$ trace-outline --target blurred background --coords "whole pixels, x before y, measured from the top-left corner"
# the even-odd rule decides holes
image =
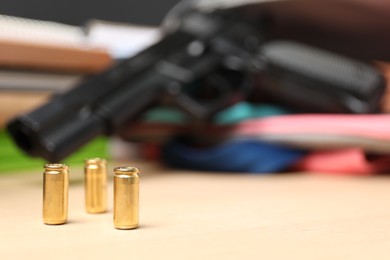
[[[1,14],[16,16],[28,18],[46,20],[75,25],[81,25],[91,19],[98,19],[121,22],[134,23],[158,26],[166,14],[179,0],[165,0],[155,1],[151,0],[135,1],[118,0],[106,1],[94,1],[90,0],[80,1],[75,0],[63,1],[37,0],[32,1],[26,0],[19,0],[15,1],[9,0],[3,0],[0,8]]]
[[[385,0],[329,0],[325,2],[316,0],[273,1],[258,1],[253,5],[238,7],[248,19],[262,18],[267,27],[267,37],[272,40],[287,40],[328,51],[324,56],[341,55],[356,64],[360,69],[351,73],[347,81],[357,83],[347,86],[357,91],[352,94],[373,106],[372,110],[354,114],[326,111],[299,110],[288,102],[280,102],[274,97],[285,94],[289,99],[295,93],[272,93],[275,88],[267,87],[270,80],[261,76],[255,81],[265,92],[255,93],[251,98],[261,96],[256,102],[243,101],[220,112],[212,120],[211,125],[194,135],[183,136],[191,130],[190,121],[182,112],[168,107],[157,107],[140,116],[140,121],[113,137],[99,137],[64,161],[71,164],[81,164],[85,158],[98,156],[115,160],[137,159],[163,162],[171,167],[201,170],[270,173],[290,171],[324,172],[333,174],[362,175],[386,173],[390,170],[390,127],[388,87],[390,51],[390,4]],[[135,55],[163,37],[158,27],[167,13],[180,1],[174,0],[160,0],[126,1],[122,0],[96,1],[2,0],[0,11],[0,173],[40,168],[45,161],[27,156],[15,146],[5,128],[7,122],[16,116],[40,106],[55,96],[64,93],[79,84],[83,79],[97,75],[118,61]],[[365,91],[361,84],[366,68],[379,78],[375,91]],[[312,51],[304,57],[298,56],[296,65],[311,69],[310,63],[317,54]],[[337,77],[351,71],[339,66],[326,67]],[[242,3],[234,0],[216,1],[199,1],[207,4]],[[312,98],[310,91],[298,92],[306,102]],[[339,96],[334,94],[335,99],[328,99],[325,103],[333,106]]]

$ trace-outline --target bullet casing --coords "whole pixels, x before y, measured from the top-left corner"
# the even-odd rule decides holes
[[[54,225],[63,224],[67,222],[68,210],[68,199],[69,177],[68,166],[64,164],[47,164],[44,166],[45,170],[43,176],[43,220],[45,224]]]
[[[85,170],[84,168],[85,176],[85,205],[87,213],[101,213],[106,212],[107,208],[107,166],[106,160],[98,158],[88,159],[85,162]]]
[[[114,169],[114,224],[115,228],[120,229],[133,229],[138,227],[139,221],[139,173],[139,169],[134,167],[118,167]]]

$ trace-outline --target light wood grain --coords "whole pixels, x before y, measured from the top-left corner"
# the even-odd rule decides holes
[[[133,163],[143,171],[141,178],[140,229],[124,231],[114,229],[112,221],[112,182],[109,186],[109,213],[91,216],[84,211],[84,199],[81,167],[71,167],[71,180],[69,208],[69,223],[61,226],[46,226],[41,221],[41,173],[20,174],[0,176],[0,255],[2,259],[227,259],[389,259],[390,233],[390,179],[386,177],[356,178],[328,177],[321,175],[300,174],[259,176],[252,175],[203,173],[164,170],[150,164]],[[111,168],[120,164],[110,164]]]

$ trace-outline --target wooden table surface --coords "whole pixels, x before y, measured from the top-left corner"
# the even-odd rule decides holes
[[[71,182],[69,194],[69,223],[55,227],[44,225],[41,218],[42,200],[42,174],[38,172],[32,173],[8,174],[0,176],[0,259],[126,259],[250,259],[390,259],[390,177],[329,177],[322,175],[296,174],[259,176],[253,175],[202,173],[166,170],[150,164],[134,163],[142,169],[141,183],[140,224],[139,229],[126,231],[114,229],[112,221],[112,181],[109,182],[109,213],[94,215],[85,213],[82,167],[71,167]],[[118,164],[111,164],[110,169]]]

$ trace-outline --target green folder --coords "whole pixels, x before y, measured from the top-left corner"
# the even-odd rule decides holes
[[[9,173],[19,171],[38,171],[43,169],[43,166],[46,162],[42,159],[38,158],[34,158],[27,155],[16,146],[13,142],[11,138],[5,130],[0,130],[0,174]],[[104,158],[109,159],[108,144],[108,137],[99,137],[85,146],[65,160],[64,159],[64,163],[71,165],[78,165],[83,164],[86,158],[96,157],[100,157]]]

